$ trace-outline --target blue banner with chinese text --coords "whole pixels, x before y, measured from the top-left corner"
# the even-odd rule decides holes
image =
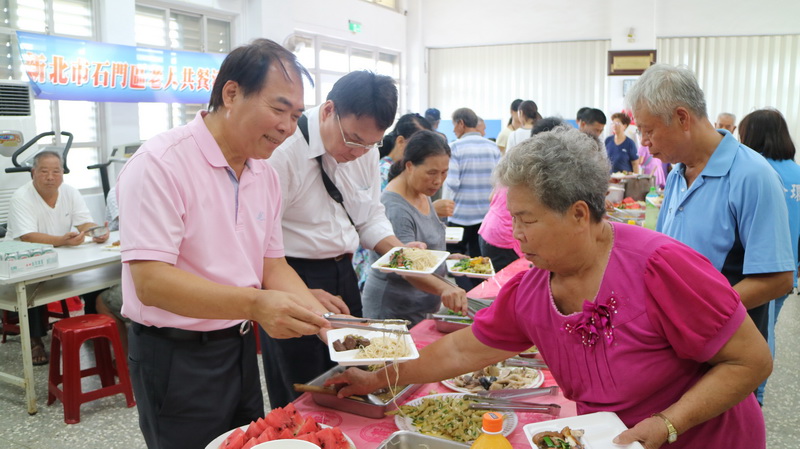
[[[130,102],[207,103],[219,68],[226,55],[134,47],[17,31],[17,35],[24,69],[31,81],[36,98],[52,100],[74,100],[104,102]]]

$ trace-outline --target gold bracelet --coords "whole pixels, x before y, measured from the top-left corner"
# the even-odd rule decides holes
[[[659,412],[660,413],[654,413],[651,417],[658,417],[662,419],[667,427],[668,433],[667,443],[674,443],[677,439],[678,433],[676,429],[671,422],[666,416]]]

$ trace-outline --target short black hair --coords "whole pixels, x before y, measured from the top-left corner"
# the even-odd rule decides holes
[[[452,120],[454,127],[459,121],[463,121],[465,126],[469,128],[473,128],[477,127],[478,117],[476,113],[472,110],[468,108],[459,108],[453,112],[452,116]]]
[[[789,132],[787,124],[783,116],[777,109],[761,109],[753,112],[744,117],[739,125],[739,135],[742,143],[760,153],[766,158],[778,161],[783,160],[794,160],[796,149]]]
[[[605,125],[607,122],[606,115],[599,109],[594,108],[590,108],[582,113],[582,121],[588,124],[599,123]]]
[[[393,149],[398,136],[403,136],[407,141],[415,132],[422,130],[432,130],[430,122],[420,115],[416,113],[409,113],[400,117],[395,125],[394,129],[383,138],[383,145],[379,148],[379,153],[381,157],[387,156]]]
[[[524,101],[521,99],[515,99],[511,104],[510,106],[511,110],[515,112],[518,111],[520,104]]]
[[[427,130],[423,130],[413,134],[406,146],[404,153],[403,158],[393,163],[390,169],[388,177],[389,181],[404,171],[406,163],[410,162],[415,166],[423,164],[428,157],[442,155],[451,156],[451,151],[449,145],[440,136],[437,132]]]
[[[435,108],[428,108],[425,112],[424,116],[428,121],[433,122],[438,121],[441,119],[441,115],[439,110]]]
[[[541,119],[536,122],[531,131],[531,136],[544,132],[550,131],[555,128],[561,126],[565,124],[563,120],[559,117],[547,117]]]
[[[340,117],[354,115],[358,118],[369,117],[374,119],[378,127],[384,130],[390,127],[394,121],[397,110],[398,98],[398,92],[393,80],[390,76],[381,75],[365,70],[349,72],[335,82],[326,99],[333,102],[336,110]]]
[[[288,68],[292,68],[299,77],[305,76],[313,86],[313,80],[310,74],[298,61],[295,55],[277,43],[267,39],[259,38],[249,44],[241,46],[235,49],[224,59],[213,85],[209,103],[209,111],[215,111],[221,109],[224,104],[222,93],[224,85],[229,81],[234,81],[241,87],[244,97],[260,92],[266,82],[268,71],[273,63],[277,63],[288,78]]]
[[[587,111],[591,109],[590,107],[581,107],[577,112],[576,117],[576,121],[583,121],[584,119],[584,115]]]

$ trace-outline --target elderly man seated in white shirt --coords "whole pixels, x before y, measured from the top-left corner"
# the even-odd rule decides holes
[[[76,188],[63,184],[63,165],[61,157],[57,152],[44,151],[35,155],[31,172],[32,180],[15,191],[10,202],[6,239],[16,239],[27,242],[50,244],[56,247],[63,246],[75,246],[84,243],[86,231],[96,226],[81,195]],[[44,305],[31,310],[29,317],[31,327],[32,351],[34,365],[44,365],[49,361],[42,340],[47,331],[43,323]],[[93,237],[93,242],[102,243],[109,238],[107,230],[103,235]]]

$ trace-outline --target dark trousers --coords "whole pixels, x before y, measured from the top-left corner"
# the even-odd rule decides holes
[[[748,315],[749,315],[764,338],[768,341],[769,329],[769,302],[762,305],[748,310]]]
[[[262,356],[270,404],[271,408],[282,407],[295,399],[301,394],[294,391],[293,383],[306,383],[336,365],[330,359],[327,345],[316,336],[307,336],[289,339],[275,339],[267,335],[259,325],[262,348]],[[287,258],[288,262],[310,289],[322,289],[333,295],[341,296],[349,308],[352,315],[361,317],[362,313],[361,299],[356,276],[352,266],[350,257],[344,257],[339,260],[329,259],[320,260]]]
[[[30,308],[28,310],[28,320],[30,336],[32,338],[41,338],[46,336],[48,331],[47,314],[47,305]],[[17,312],[10,312],[10,317],[18,317]]]
[[[249,423],[264,415],[263,395],[261,391],[254,333],[218,340],[204,341],[177,341],[148,333],[141,325],[136,323],[128,327],[129,343],[129,368],[139,416],[140,427],[148,448],[185,449],[203,448],[212,440],[224,432]]]
[[[497,247],[486,242],[483,238],[479,236],[479,241],[482,255],[491,259],[495,272],[498,272],[507,266],[520,258],[514,249]]]

